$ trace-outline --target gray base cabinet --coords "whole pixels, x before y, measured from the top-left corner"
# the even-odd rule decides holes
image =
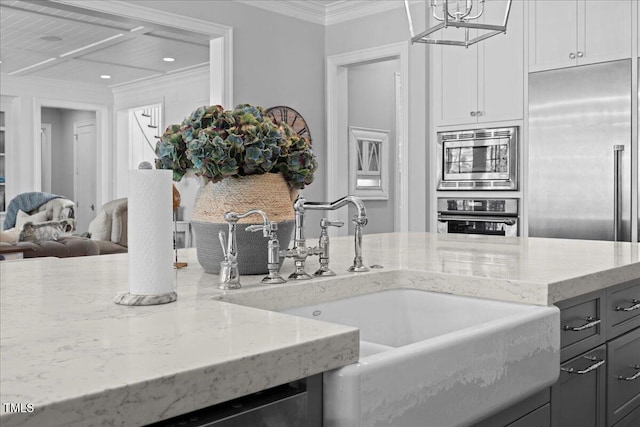
[[[550,389],[538,394],[472,426],[477,427],[640,427],[640,278],[609,288],[557,303],[561,311],[561,362],[559,379]]]
[[[607,407],[607,418],[610,426],[620,421],[635,409],[640,407],[640,327],[609,342],[607,346],[607,390],[608,394]]]
[[[552,427],[605,427],[606,374],[604,366],[607,347],[603,345],[576,357],[562,364],[559,380],[551,389]]]
[[[640,409],[640,280],[633,280],[610,288],[558,303],[561,313],[561,370],[559,380],[551,389],[551,413],[552,427],[618,427],[625,425],[640,425],[637,421]]]
[[[547,388],[541,392],[502,411],[476,424],[471,427],[496,427],[500,426],[509,427],[550,427],[551,411],[549,402],[550,400],[550,389]]]

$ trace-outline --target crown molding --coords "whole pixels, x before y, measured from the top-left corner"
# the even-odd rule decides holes
[[[360,18],[366,16],[384,12],[405,6],[402,1],[394,0],[337,0],[331,3],[326,4],[318,1],[310,0],[302,1],[298,0],[234,0],[240,3],[310,22],[326,26]]]
[[[326,13],[325,8],[323,4],[310,1],[271,0],[235,0],[236,2],[266,10],[276,13],[311,22],[316,24],[325,25]]]
[[[325,25],[331,25],[357,19],[366,16],[377,14],[404,7],[404,2],[396,0],[350,0],[346,1],[335,2],[328,5],[326,9]]]

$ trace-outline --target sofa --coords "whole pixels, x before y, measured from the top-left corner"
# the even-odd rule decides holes
[[[98,244],[99,248],[100,254],[110,254],[127,252],[128,228],[128,205],[127,198],[121,198],[109,202],[103,205],[100,212],[89,225],[87,238]]]
[[[74,214],[75,210],[75,204],[65,198],[57,197],[25,213],[18,211],[15,227],[2,232],[2,241],[0,247],[4,248],[14,246],[30,250],[24,252],[24,258],[48,257],[56,257],[60,258],[121,253],[127,253],[127,198],[117,199],[105,204],[89,226],[88,232],[81,235],[74,235],[70,233],[75,230]],[[28,230],[35,226],[54,230],[45,236],[40,235],[35,238],[29,235]]]

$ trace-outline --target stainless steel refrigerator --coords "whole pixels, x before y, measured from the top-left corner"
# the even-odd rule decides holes
[[[630,240],[631,228],[631,64],[630,60],[618,61],[529,74],[528,191],[527,203],[529,236],[603,240]]]

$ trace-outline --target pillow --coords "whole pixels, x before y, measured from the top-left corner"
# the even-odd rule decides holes
[[[32,215],[30,215],[22,210],[18,210],[15,227],[19,229],[26,223],[30,222],[34,224],[45,222],[52,218],[49,217],[49,212],[46,211],[38,212]]]
[[[19,240],[20,229],[16,227],[6,230],[0,231],[0,242],[4,242],[8,243],[13,244],[17,243]]]
[[[61,236],[70,232],[74,229],[74,222],[71,218],[58,221],[49,221],[36,224],[29,222],[25,223],[23,226],[19,236],[19,241],[38,243],[45,241],[56,240]]]
[[[88,230],[91,239],[94,240],[111,241],[111,224],[107,216],[106,212],[103,210],[93,219],[89,225]]]

